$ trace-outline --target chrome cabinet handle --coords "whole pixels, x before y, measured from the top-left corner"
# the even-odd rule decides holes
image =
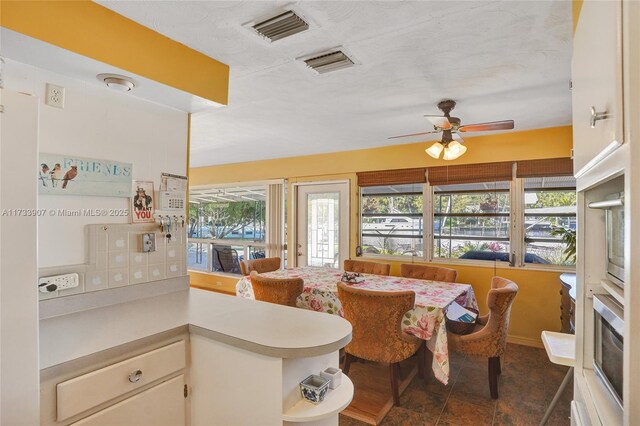
[[[135,383],[139,381],[142,377],[142,371],[138,369],[131,372],[128,378],[128,379],[131,383]]]
[[[595,129],[596,123],[597,121],[606,119],[610,118],[610,113],[609,115],[607,111],[601,112],[597,112],[595,107],[593,106],[592,105],[591,110],[590,127]]]

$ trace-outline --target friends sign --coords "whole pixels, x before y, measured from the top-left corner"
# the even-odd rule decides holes
[[[132,164],[119,162],[64,155],[40,153],[38,180],[39,193],[53,195],[84,195],[118,197],[130,197],[132,182]]]

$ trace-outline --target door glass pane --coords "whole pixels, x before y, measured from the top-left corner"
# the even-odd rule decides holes
[[[332,192],[330,193],[316,193],[307,195],[307,265],[311,266],[339,268],[339,217],[339,192]]]

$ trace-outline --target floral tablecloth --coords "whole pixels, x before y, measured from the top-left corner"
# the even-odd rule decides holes
[[[454,301],[462,306],[479,309],[472,287],[467,284],[438,282],[397,277],[361,274],[365,281],[358,284],[350,284],[355,287],[380,291],[398,291],[411,290],[416,293],[414,309],[406,312],[402,322],[402,330],[428,342],[427,346],[434,354],[432,367],[436,378],[444,384],[448,384],[449,370],[447,335],[445,325],[445,310]],[[341,279],[343,271],[328,268],[310,267],[303,267],[270,272],[262,275],[274,278],[302,278],[304,282],[304,289],[297,301],[297,307],[343,316],[343,310],[337,295],[337,284]],[[236,284],[236,294],[241,297],[255,299],[250,279],[247,275]]]

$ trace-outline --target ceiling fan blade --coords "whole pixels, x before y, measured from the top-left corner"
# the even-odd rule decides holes
[[[388,139],[402,138],[407,137],[417,136],[429,134],[438,133],[441,131],[439,130],[435,130],[433,131],[424,132],[418,133],[410,134],[388,137]]]
[[[457,133],[452,133],[452,138],[462,144],[465,143],[464,139]]]
[[[430,115],[425,115],[424,117],[428,119],[435,127],[440,129],[447,130],[451,128],[452,127],[447,117],[442,116]]]
[[[461,126],[457,131],[464,132],[486,131],[493,130],[508,130],[514,128],[514,120],[506,120],[500,121],[483,123]]]

